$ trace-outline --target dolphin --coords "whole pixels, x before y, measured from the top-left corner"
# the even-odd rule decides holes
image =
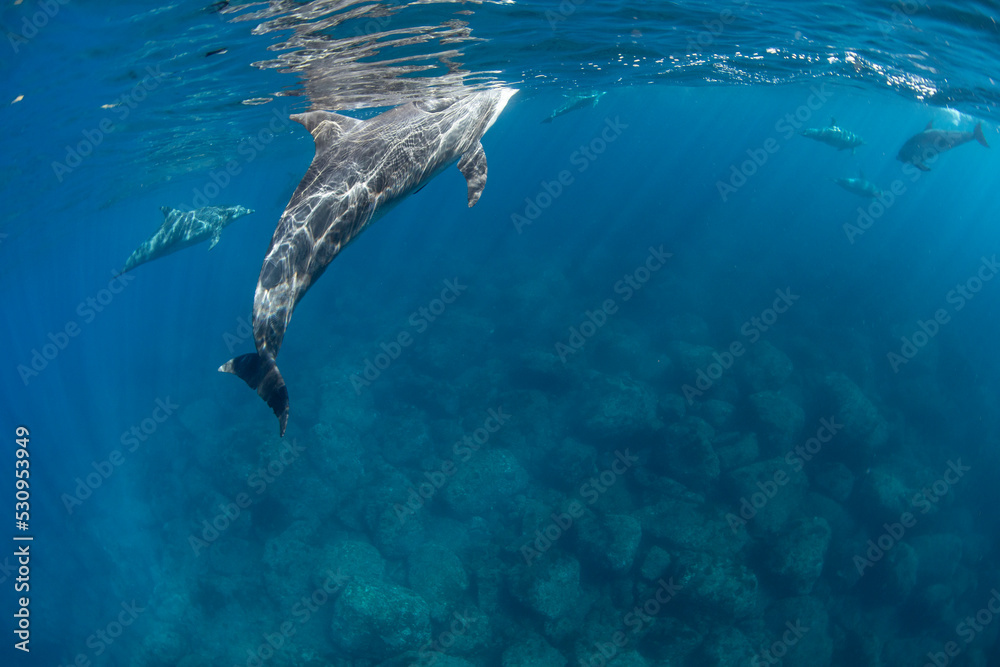
[[[335,257],[369,225],[454,162],[467,180],[468,205],[476,204],[486,184],[487,164],[481,140],[517,90],[501,88],[477,92],[459,99],[452,98],[409,102],[365,121],[321,110],[291,116],[311,133],[315,142],[315,157],[282,214],[261,267],[254,298],[252,322],[256,352],[235,357],[217,370],[239,376],[271,407],[279,422],[280,435],[284,435],[289,413],[288,390],[275,362],[294,308]]]
[[[882,190],[872,182],[866,179],[864,173],[859,171],[859,176],[856,178],[836,178],[831,180],[846,190],[861,197],[872,198],[878,197],[882,194]]]
[[[808,128],[799,133],[803,136],[822,142],[832,146],[840,150],[851,149],[852,155],[857,147],[865,143],[864,140],[853,133],[837,126],[835,118],[831,118],[830,126],[822,128]]]
[[[544,123],[551,123],[552,120],[560,116],[588,106],[595,107],[600,99],[607,91],[593,91],[591,92],[577,94],[568,97],[566,102],[556,109],[547,117],[540,122]]]
[[[160,207],[165,219],[155,234],[145,241],[131,254],[119,275],[131,270],[137,266],[181,250],[211,238],[209,249],[213,248],[219,242],[222,229],[238,218],[255,211],[242,206],[229,206],[227,207],[205,207],[193,211],[185,212],[167,207]]]
[[[897,160],[910,163],[922,171],[931,171],[925,161],[932,161],[937,155],[974,139],[985,147],[989,148],[983,134],[981,122],[977,123],[972,132],[959,132],[934,129],[931,120],[922,132],[915,135],[906,141],[897,154]]]

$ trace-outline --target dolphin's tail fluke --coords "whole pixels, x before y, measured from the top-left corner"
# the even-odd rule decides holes
[[[973,135],[976,140],[985,147],[989,148],[989,146],[985,139],[982,129],[982,123],[978,122],[974,129]]]
[[[272,409],[279,421],[280,435],[283,436],[287,425],[289,406],[287,388],[274,359],[269,357],[263,357],[256,353],[250,353],[233,358],[220,367],[219,371],[233,374],[244,380]]]

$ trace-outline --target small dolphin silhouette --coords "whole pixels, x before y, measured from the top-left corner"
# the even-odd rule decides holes
[[[193,211],[185,212],[167,207],[160,207],[165,219],[155,234],[141,244],[131,255],[119,275],[145,263],[173,253],[211,238],[209,249],[214,248],[220,239],[221,230],[238,218],[254,212],[244,206],[230,206],[228,207],[204,207]]]
[[[556,109],[547,117],[540,122],[544,123],[551,123],[553,119],[571,112],[589,106],[594,108],[606,91],[594,91],[590,92],[576,94],[568,97],[566,102]]]
[[[860,171],[858,178],[835,178],[831,180],[846,190],[861,197],[872,198],[878,197],[882,194],[882,190],[872,182],[866,179],[864,173]]]
[[[822,128],[810,128],[803,130],[800,134],[805,137],[813,139],[832,146],[840,150],[850,149],[853,155],[855,148],[864,144],[864,140],[855,134],[837,126],[835,118],[831,118],[830,126]]]

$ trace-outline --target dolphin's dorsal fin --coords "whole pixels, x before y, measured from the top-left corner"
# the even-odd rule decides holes
[[[479,199],[485,186],[487,177],[487,162],[485,153],[481,143],[477,142],[475,146],[463,155],[457,166],[466,179],[468,187],[468,204],[471,208]]]
[[[929,121],[925,128],[925,131],[933,129],[933,121]]]
[[[166,229],[171,224],[170,219],[171,214],[178,211],[177,210],[167,206],[162,206],[161,211],[163,214],[164,218],[160,225],[157,228],[157,232]]]
[[[831,116],[830,127],[835,127],[836,125],[836,118]]]
[[[317,150],[325,148],[338,139],[364,122],[359,120],[331,112],[318,111],[291,115],[290,119],[301,124],[313,135]]]

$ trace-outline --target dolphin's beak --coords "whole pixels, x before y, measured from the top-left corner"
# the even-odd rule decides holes
[[[502,111],[511,97],[513,97],[518,91],[517,89],[509,88],[500,88],[501,97],[500,101],[498,105],[498,110]]]
[[[487,126],[486,130],[490,129],[506,106],[511,97],[517,93],[518,89],[508,88],[501,88],[499,91],[499,99],[494,110],[492,117]]]

